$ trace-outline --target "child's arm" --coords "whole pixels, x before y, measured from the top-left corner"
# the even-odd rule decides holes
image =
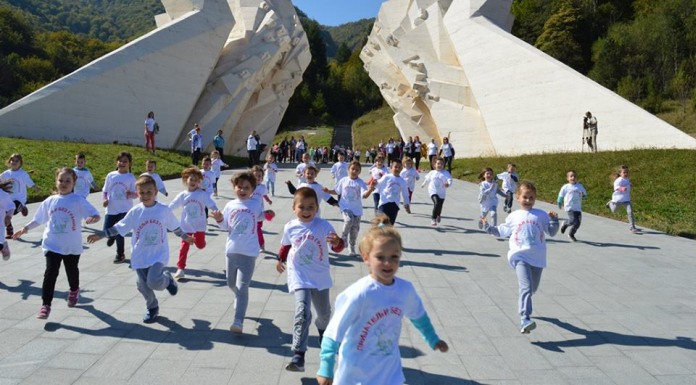
[[[225,230],[229,230],[228,223],[224,220],[224,216],[223,212],[218,210],[215,210],[210,212],[209,217],[214,218],[218,225],[220,229]]]
[[[34,221],[36,220],[32,220],[26,225],[12,235],[12,239],[15,240],[19,239],[19,238],[30,230],[35,228],[39,226],[40,224],[41,223]]]
[[[322,191],[323,191],[328,194],[337,195],[339,194],[334,190],[332,190],[326,187],[323,187]]]
[[[345,247],[345,243],[342,238],[341,238],[335,233],[331,233],[327,236],[326,240],[331,246],[332,251],[336,253],[340,253]]]
[[[283,273],[286,269],[286,263],[291,247],[291,245],[287,244],[289,245],[281,245],[281,247],[278,253],[278,259],[276,265],[276,269],[279,273]]]
[[[267,194],[263,196],[263,198],[267,203],[272,205],[273,202],[272,201],[268,195]]]
[[[320,366],[317,375],[317,380],[319,385],[329,385],[333,384],[334,368],[339,347],[339,343],[328,337],[323,337],[322,340],[320,356]]]
[[[417,319],[409,319],[412,323],[419,331],[429,346],[435,350],[438,350],[442,352],[448,352],[448,346],[446,342],[442,340],[438,337],[430,320],[426,312],[423,316]]]
[[[559,209],[562,209],[563,207],[565,191],[565,186],[563,186],[559,192],[557,199],[557,204]]]

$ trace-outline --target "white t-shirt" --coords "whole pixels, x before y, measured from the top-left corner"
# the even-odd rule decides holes
[[[496,181],[488,182],[484,180],[479,184],[480,191],[478,197],[480,204],[481,210],[490,210],[496,208],[498,203],[497,192],[497,185]]]
[[[498,231],[501,237],[505,238],[509,237],[509,245],[508,260],[512,268],[515,268],[517,262],[522,261],[532,266],[546,268],[546,255],[547,251],[545,239],[545,233],[550,235],[550,219],[547,213],[539,209],[534,208],[528,211],[524,210],[517,210],[508,215],[504,224],[497,226]]]
[[[372,178],[376,181],[377,181],[383,177],[381,176],[383,176],[389,173],[389,170],[384,166],[383,165],[380,169],[376,166],[372,166],[369,171]]]
[[[425,310],[421,300],[411,282],[396,277],[394,283],[387,286],[376,281],[369,275],[360,279],[337,296],[334,313],[324,335],[340,344],[338,364],[334,375],[334,384],[359,384],[400,385],[405,382],[401,361],[399,346],[403,317],[414,320],[425,316]]]
[[[163,194],[167,193],[164,183],[161,177],[156,173],[145,172],[140,175],[141,176],[150,176],[155,182],[157,191],[158,191]]]
[[[94,179],[89,169],[85,168],[79,169],[76,167],[73,169],[77,175],[77,179],[74,188],[74,193],[86,198],[90,193],[92,185],[95,183]]]
[[[212,210],[218,210],[217,206],[208,193],[200,189],[191,192],[186,190],[179,193],[169,204],[169,208],[173,210],[181,206],[183,207],[181,215],[180,227],[182,231],[187,233],[204,232],[207,228],[207,218],[205,212],[206,206]]]
[[[263,197],[268,195],[268,190],[266,186],[262,184],[257,184],[256,188],[252,194],[251,199],[256,200],[261,204],[262,209],[266,208],[265,207],[264,201]],[[258,218],[258,222],[263,220],[263,216],[262,216]]]
[[[496,175],[498,179],[502,180],[502,191],[506,193],[510,191],[513,192],[516,190],[517,183],[513,177],[519,180],[519,176],[515,173],[511,173],[506,171]]]
[[[117,171],[113,171],[106,175],[103,192],[108,202],[105,212],[108,215],[113,215],[128,212],[133,206],[132,198],[128,198],[128,193],[135,193],[135,184],[136,178],[130,172],[124,173],[120,173]]]
[[[258,142],[254,136],[253,135],[249,135],[249,136],[247,139],[247,151],[253,151],[257,150]]]
[[[212,170],[214,174],[216,179],[221,177],[221,168],[226,164],[219,158],[216,159],[211,159],[211,170]]]
[[[396,147],[396,144],[392,142],[388,142],[385,146],[385,147],[387,154],[393,154]]]
[[[331,174],[334,178],[336,182],[340,181],[343,178],[348,176],[348,163],[344,162],[335,162],[331,169]]]
[[[264,170],[264,182],[275,182],[278,171],[278,167],[276,163],[266,163],[263,168]]]
[[[618,177],[614,182],[614,189],[611,201],[616,203],[617,202],[630,202],[631,198],[630,197],[631,187],[630,180],[626,178]]]
[[[34,183],[26,171],[21,168],[15,171],[10,169],[6,170],[0,174],[0,179],[12,181],[12,191],[10,195],[13,201],[18,201],[23,204],[26,204],[27,198],[27,188],[33,187]]]
[[[314,289],[323,290],[332,287],[332,281],[330,273],[329,254],[329,246],[326,239],[330,234],[336,234],[333,226],[325,220],[316,216],[310,223],[304,223],[296,219],[292,220],[285,225],[281,245],[291,245],[287,261],[287,279],[289,294],[299,289]]]
[[[155,120],[152,118],[147,118],[144,122],[145,126],[147,127],[147,131],[149,132],[153,132],[154,130]]]
[[[441,152],[442,150],[443,156],[444,157],[452,157],[453,155],[453,146],[450,144],[452,143],[443,143],[440,149]]]
[[[427,146],[427,154],[428,156],[433,155],[437,155],[438,149],[438,147],[436,143],[430,142]]]
[[[352,179],[349,177],[344,177],[337,182],[334,190],[341,195],[341,199],[339,201],[339,207],[341,211],[349,211],[356,216],[362,216],[363,212],[362,203],[362,195],[364,191],[368,190],[368,187],[364,181],[360,178]]]
[[[419,173],[413,167],[409,169],[403,168],[401,172],[400,171],[400,175],[407,183],[407,184],[409,191],[414,191],[416,181],[420,179]]]
[[[582,203],[583,197],[587,195],[587,193],[584,187],[581,183],[577,182],[574,184],[568,183],[563,186],[562,187],[559,192],[559,197],[563,197],[565,211],[582,211]]]
[[[83,250],[82,241],[82,228],[81,221],[86,218],[99,215],[99,211],[82,196],[74,193],[64,195],[51,195],[42,202],[28,226],[32,228],[36,224],[42,224],[46,225],[43,233],[42,246],[44,253],[49,251],[64,255],[81,255]]]
[[[298,177],[297,182],[297,184],[300,184],[306,182],[306,179],[304,175],[304,171],[306,167],[310,166],[314,166],[316,167],[314,162],[311,161],[307,163],[302,162],[297,165],[296,168],[296,176]]]
[[[426,176],[423,185],[428,184],[428,195],[430,196],[437,195],[440,199],[445,199],[446,195],[446,185],[452,185],[452,179],[451,175],[448,171],[444,170],[431,170]]]
[[[323,191],[323,186],[315,181],[316,182],[311,184],[306,182],[302,183],[297,186],[298,189],[302,187],[308,187],[312,189],[316,192],[318,199],[318,203],[319,203],[317,212],[316,216],[320,217],[320,207],[322,201],[327,201],[331,198],[330,194]]]
[[[404,206],[405,206],[410,204],[407,182],[402,178],[391,174],[387,174],[378,181],[376,189],[380,195],[379,206],[392,202],[398,205],[400,201],[399,194],[401,194]]]
[[[207,192],[210,196],[214,192],[213,185],[216,180],[216,176],[214,171],[212,169],[208,170],[201,170],[202,176],[203,174],[203,179],[201,182],[201,188]]]
[[[218,224],[222,230],[228,231],[228,238],[226,244],[226,255],[239,254],[254,257],[258,256],[260,247],[257,232],[257,222],[262,218],[263,212],[263,207],[259,201],[254,199],[248,199],[244,200],[234,199],[226,204],[222,212],[223,221]]]
[[[152,266],[156,263],[161,263],[166,267],[169,260],[168,230],[172,231],[179,227],[179,221],[168,206],[157,202],[152,207],[146,207],[141,203],[129,210],[125,217],[114,226],[120,235],[124,236],[131,232],[131,268],[140,269]]]

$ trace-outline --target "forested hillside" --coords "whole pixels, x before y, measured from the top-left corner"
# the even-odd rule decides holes
[[[336,58],[339,54],[345,56],[353,51],[357,49],[362,49],[371,30],[375,20],[374,18],[370,18],[344,24],[336,27],[323,26],[320,28],[324,29],[323,37],[326,42],[327,48],[326,52],[328,58]]]

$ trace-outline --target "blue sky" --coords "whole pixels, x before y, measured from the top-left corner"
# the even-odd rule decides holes
[[[292,0],[292,3],[310,17],[323,25],[331,26],[335,26],[360,19],[376,17],[383,0]]]

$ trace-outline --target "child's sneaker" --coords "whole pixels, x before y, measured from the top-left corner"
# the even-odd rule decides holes
[[[79,288],[75,290],[74,291],[70,290],[67,297],[67,306],[73,308],[71,307],[75,307],[78,301],[79,297]]]
[[[640,232],[641,231],[637,228],[633,227],[634,228],[630,228],[630,231],[634,234],[636,234]]]
[[[574,235],[569,233],[568,236],[571,240],[573,242],[577,242],[577,240]]]
[[[305,362],[304,355],[303,355],[299,353],[295,353],[292,358],[290,362],[286,367],[286,370],[296,372],[304,372],[304,366]]]
[[[560,229],[561,233],[564,234],[567,228],[568,227],[567,222],[564,221],[564,222]]]
[[[159,307],[155,307],[151,309],[148,309],[143,318],[143,322],[148,324],[153,323],[156,321],[159,313]]]
[[[116,255],[113,261],[114,264],[119,264],[125,262],[125,255]]]
[[[435,219],[431,219],[431,226],[436,227],[437,225],[437,221]]]
[[[242,334],[243,330],[243,325],[242,321],[236,319],[230,327],[230,331],[233,333],[238,334]]]
[[[483,228],[483,220],[479,220],[478,223],[478,228],[482,230]]]
[[[436,219],[436,222],[439,223],[441,222],[441,217],[439,214]]]
[[[181,279],[185,278],[185,273],[184,269],[177,269],[177,270],[173,277],[177,280],[181,280]]]
[[[527,319],[521,322],[521,327],[520,332],[523,334],[528,334],[537,327],[535,321],[534,321]]]
[[[0,253],[2,254],[2,258],[4,261],[8,261],[10,258],[10,252],[9,243],[5,242],[4,243],[0,243],[0,247],[2,247],[2,249],[0,249]]]
[[[36,317],[38,319],[47,319],[49,316],[51,311],[51,307],[48,305],[42,305]]]
[[[6,228],[6,239],[12,239],[12,237],[14,233],[13,227],[12,225],[8,225]]]
[[[164,273],[169,279],[170,280],[168,285],[165,289],[171,294],[169,295],[175,296],[178,292],[178,285],[176,281],[172,276],[170,272],[166,271]]]
[[[28,214],[28,207],[27,209],[26,205],[22,205],[21,209],[20,210],[21,214],[26,217]]]

